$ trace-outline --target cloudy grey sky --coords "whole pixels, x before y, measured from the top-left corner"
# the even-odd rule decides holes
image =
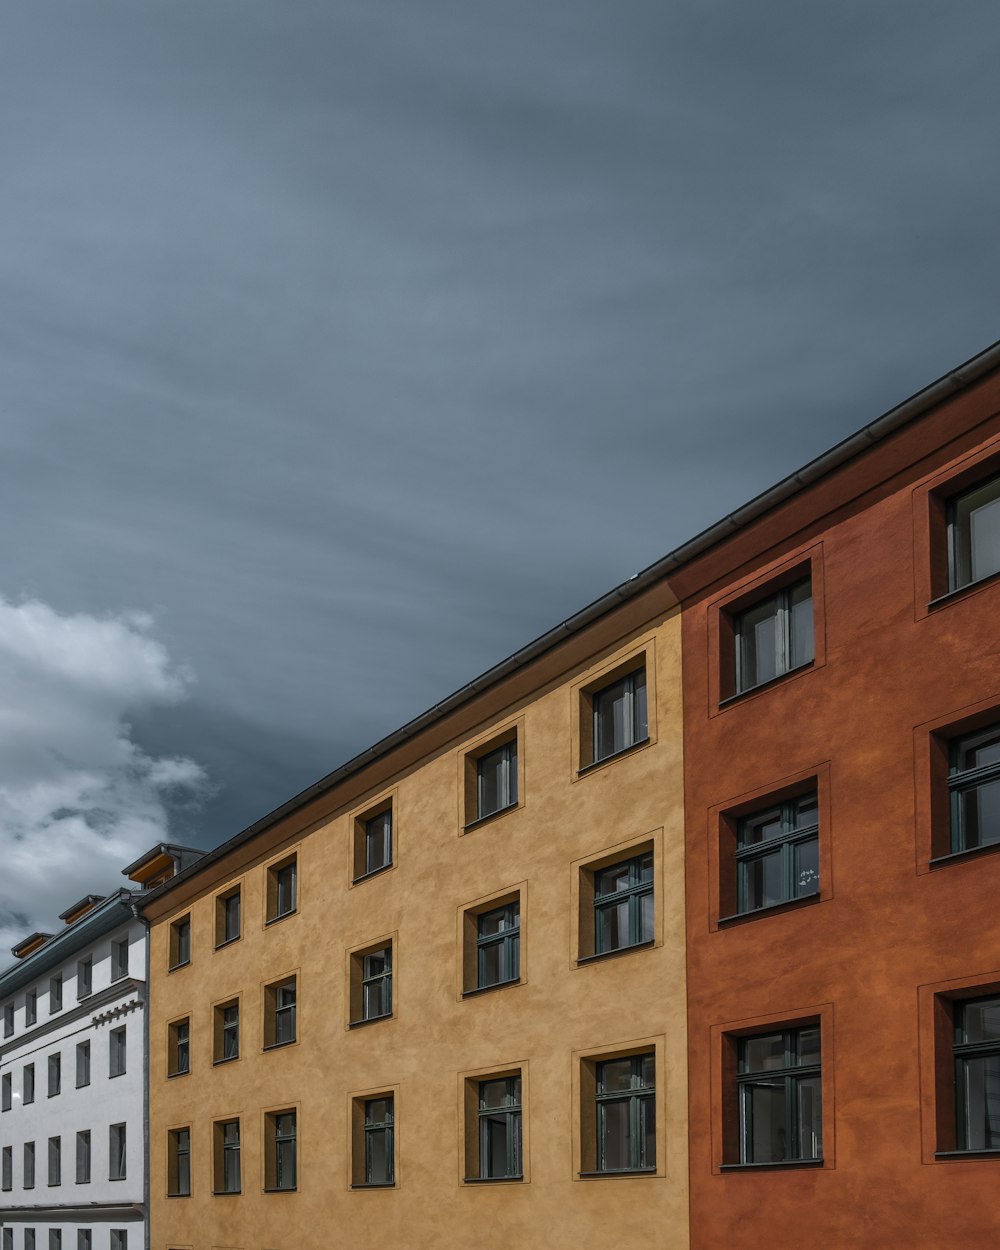
[[[161,835],[213,846],[542,631],[997,337],[1000,77],[995,71],[1000,15],[994,0],[842,0],[838,5],[722,0],[5,0],[0,13],[0,526],[0,940],[16,937],[88,889],[114,885],[118,866]]]

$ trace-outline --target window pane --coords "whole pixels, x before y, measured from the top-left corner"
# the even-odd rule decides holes
[[[777,598],[771,598],[742,614],[739,623],[740,661],[740,689],[746,689],[767,681],[778,675],[777,649],[778,645],[777,613],[778,609]]]
[[[651,1054],[642,1056],[640,1063],[639,1082],[641,1086],[649,1088],[653,1087],[655,1083],[655,1056]]]
[[[751,1082],[743,1086],[744,1112],[746,1119],[746,1138],[747,1162],[774,1162],[788,1158],[785,1122],[785,1084],[783,1080]]]
[[[600,896],[605,896],[627,888],[630,883],[631,860],[603,870],[596,874],[595,885],[596,893]]]
[[[792,588],[789,593],[790,638],[789,655],[791,668],[813,660],[813,609],[810,583],[806,582]]]
[[[648,852],[639,857],[637,862],[638,868],[638,879],[640,883],[650,883],[653,879],[653,852]]]
[[[794,829],[803,829],[818,824],[818,802],[816,794],[810,794],[795,801],[792,806],[792,824]]]
[[[366,1122],[373,1124],[378,1124],[391,1121],[393,1100],[389,1098],[370,1100],[366,1105]]]
[[[480,1105],[484,1108],[500,1108],[508,1105],[508,1081],[504,1079],[484,1082],[480,1083]]]
[[[795,1081],[797,1100],[796,1114],[799,1158],[819,1158],[822,1153],[821,1078],[814,1076]]]
[[[965,1140],[962,1148],[971,1149],[1000,1148],[1000,1054],[960,1060],[960,1071],[963,1088],[960,1092],[964,1102]]]
[[[1000,1041],[1000,997],[976,1002],[964,1003],[962,1010],[962,1021],[961,1040],[970,1043],[989,1041]]]
[[[953,584],[958,587],[1000,571],[1000,477],[968,493],[956,501],[954,507],[957,565]]]
[[[784,1034],[777,1033],[770,1035],[765,1035],[744,1039],[741,1070],[747,1072],[768,1071],[785,1067],[785,1053]]]
[[[630,1099],[619,1100],[599,1104],[599,1116],[600,1136],[598,1144],[600,1165],[603,1170],[620,1170],[630,1167]]]
[[[986,782],[961,792],[959,798],[962,808],[962,830],[964,838],[963,849],[992,844],[1000,840],[1000,780]]]
[[[793,870],[793,886],[796,896],[806,896],[817,892],[819,885],[818,862],[818,841],[814,838],[795,846],[793,854],[794,863]]]
[[[780,850],[751,860],[741,866],[744,879],[744,910],[753,910],[783,901],[784,897],[782,882],[782,858]]]
[[[1000,763],[1000,732],[995,725],[987,730],[961,740],[958,753],[958,766],[960,770],[985,767]]]
[[[502,979],[501,943],[495,943],[481,948],[479,954],[479,987],[485,987],[498,984]]]
[[[651,893],[640,896],[638,901],[640,913],[638,941],[643,942],[652,941],[654,937],[654,898]]]
[[[517,904],[507,907],[479,915],[479,936],[484,937],[498,934],[517,925],[519,921],[519,908]]]
[[[641,1167],[654,1167],[656,1160],[655,1129],[655,1099],[651,1096],[645,1096],[638,1100],[639,1110],[641,1155],[638,1162]]]
[[[390,1013],[388,977],[374,982],[363,987],[363,1018],[368,1019],[374,1018]]]
[[[742,823],[740,841],[742,845],[754,845],[779,836],[784,832],[781,810],[776,808],[744,819]]]
[[[600,1064],[599,1077],[601,1092],[610,1093],[629,1090],[631,1087],[632,1063],[631,1059],[625,1059],[608,1061]]]
[[[366,871],[372,871],[391,863],[391,810],[387,810],[366,821]]]
[[[633,674],[633,725],[632,742],[642,742],[648,735],[648,726],[646,684],[645,670],[643,669]]]
[[[797,1035],[797,1061],[799,1065],[804,1066],[820,1063],[820,1030],[818,1026],[799,1029]]]
[[[482,1145],[485,1157],[482,1161],[484,1168],[482,1175],[489,1177],[501,1177],[507,1174],[507,1153],[508,1119],[507,1114],[481,1117]]]
[[[599,908],[596,914],[595,921],[597,929],[596,940],[596,948],[598,953],[616,950],[629,944],[629,903],[627,899],[619,903]]]
[[[631,743],[632,720],[628,706],[631,702],[631,695],[628,689],[629,679],[625,678],[594,695],[593,708],[595,725],[594,760],[602,759],[623,749]]]
[[[482,757],[478,762],[479,794],[479,817],[488,815],[516,800],[516,749],[509,743]]]

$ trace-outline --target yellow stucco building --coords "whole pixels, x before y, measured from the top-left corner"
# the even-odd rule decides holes
[[[661,580],[607,596],[147,895],[143,908],[150,925],[150,1217],[152,1250],[329,1250],[331,1246],[429,1248],[687,1247],[688,1200],[680,617]]]

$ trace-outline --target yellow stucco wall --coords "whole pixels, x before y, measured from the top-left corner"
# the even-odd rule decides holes
[[[393,1245],[409,1250],[474,1245],[480,1249],[687,1248],[688,1201],[680,618],[676,608],[563,674],[550,658],[548,685],[365,793],[345,793],[340,807],[306,831],[288,820],[289,838],[245,845],[237,871],[209,870],[151,910],[150,1079],[152,1249],[327,1250],[342,1243],[356,1250]],[[580,1056],[625,1049],[646,1038],[657,1054],[657,1175],[580,1180]],[[656,942],[649,947],[577,965],[579,863],[647,839],[654,842]],[[465,1186],[460,1151],[463,1073],[508,1069],[516,1064],[526,1072],[525,1181]],[[651,743],[578,776],[579,688],[647,648]],[[463,906],[522,884],[522,983],[468,998],[460,997],[460,917]],[[463,834],[460,785],[465,751],[513,721],[520,725],[521,789],[518,807]],[[350,1094],[396,1089],[396,1186],[386,1191],[350,1189]],[[348,951],[388,933],[395,935],[394,1018],[348,1030]],[[394,868],[352,886],[352,815],[390,789],[395,799]],[[292,1194],[263,1193],[262,1120],[265,1109],[298,1108],[299,1188]],[[298,1042],[266,1054],[261,1048],[262,987],[293,971],[298,975]],[[238,1116],[242,1119],[242,1194],[212,1196],[211,1122]],[[266,863],[297,847],[299,869],[297,914],[264,926]],[[241,1057],[224,1065],[212,1065],[212,1005],[237,995],[241,1004]],[[166,1198],[168,1129],[191,1126],[192,1196]],[[236,880],[243,888],[242,939],[214,951],[215,895]],[[168,1080],[165,1075],[168,1022],[191,1017],[191,1073]],[[189,966],[167,973],[169,923],[190,910],[193,956]]]

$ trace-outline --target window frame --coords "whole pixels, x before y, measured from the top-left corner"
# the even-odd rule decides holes
[[[48,1137],[47,1150],[47,1186],[56,1187],[61,1185],[61,1165],[62,1161],[61,1148],[61,1134]]]
[[[37,990],[33,988],[25,992],[25,1028],[30,1027],[37,1023]]]
[[[0,1150],[0,1192],[10,1192],[13,1187],[13,1144],[4,1144]]]
[[[359,956],[361,965],[360,970],[361,1015],[354,1023],[366,1023],[393,1016],[393,975],[392,942],[385,946],[367,951]],[[370,1011],[370,992],[373,998],[376,989],[383,1008],[388,1004],[388,1010]],[[382,966],[380,971],[370,971],[369,960],[382,957]]]
[[[167,1156],[167,1197],[191,1197],[191,1132],[189,1124],[168,1130]]]
[[[263,987],[263,1037],[262,1048],[266,1051],[293,1045],[298,1041],[298,972],[293,972]],[[290,1036],[281,1039],[279,1026],[285,1020],[291,1020]],[[292,994],[291,1002],[280,1003],[280,995],[290,990]]]
[[[485,990],[518,983],[521,977],[520,968],[521,935],[520,912],[520,896],[496,906],[476,913],[476,990]],[[486,951],[496,947],[500,952],[498,962],[501,973],[497,980],[486,982],[485,977],[485,963]],[[509,922],[506,927],[491,934],[483,934],[483,922],[501,913]]]
[[[128,977],[129,971],[129,940],[126,938],[113,940],[111,944],[111,982],[114,983]]]
[[[392,1093],[370,1098],[364,1100],[363,1139],[364,1187],[370,1188],[395,1186],[395,1099]],[[379,1181],[372,1178],[375,1172],[373,1142],[376,1136],[381,1136],[386,1144],[385,1151],[387,1162],[387,1179]],[[371,1108],[378,1103],[389,1103],[388,1112],[381,1121],[374,1120]]]
[[[240,996],[235,996],[213,1005],[214,1028],[213,1033],[213,1066],[233,1062],[241,1058],[241,1023]]]
[[[607,1176],[643,1173],[655,1174],[657,1169],[656,1154],[657,1119],[656,1114],[656,1051],[609,1057],[596,1061],[595,1111],[595,1175]],[[627,1138],[629,1153],[628,1165],[622,1169],[605,1166],[607,1107],[627,1102],[629,1127]],[[603,1089],[605,1068],[611,1063],[630,1062],[629,1090],[607,1090]],[[653,1142],[654,1156],[651,1163],[646,1159],[645,1134],[650,1108],[653,1116]],[[654,1073],[652,1085],[643,1082],[642,1069],[645,1060],[652,1060]]]
[[[298,1191],[298,1107],[284,1107],[264,1112],[264,1141],[265,1159],[264,1193],[286,1193]],[[290,1183],[283,1183],[283,1171],[286,1166],[290,1166]],[[291,1120],[291,1130],[282,1132],[281,1120]],[[290,1155],[290,1165],[285,1158],[286,1154]]]
[[[801,1165],[822,1165],[824,1161],[822,1138],[823,1106],[823,1032],[821,1020],[784,1027],[779,1024],[760,1031],[744,1034],[736,1039],[737,1049],[736,1069],[734,1075],[739,1122],[739,1162],[728,1166],[745,1167],[777,1167]],[[781,1081],[784,1092],[785,1141],[789,1146],[788,1157],[778,1160],[761,1160],[750,1157],[752,1142],[752,1107],[746,1091],[766,1080],[769,1084]],[[820,1148],[818,1154],[802,1154],[797,1123],[800,1108],[798,1099],[801,1085],[810,1080],[818,1081],[820,1104]],[[780,1068],[746,1069],[745,1064],[748,1044],[777,1034],[783,1038],[784,1065]],[[798,1062],[800,1034],[814,1030],[818,1036],[820,1057],[818,1062],[805,1064]]]
[[[591,728],[590,741],[591,745],[590,758],[583,764],[583,768],[590,768],[615,758],[649,741],[649,707],[646,665],[644,658],[642,663],[630,671],[614,678],[606,684],[589,693]],[[622,743],[598,755],[598,748],[609,713],[613,721],[614,712],[606,712],[600,704],[620,684],[623,688],[622,693],[626,711],[623,715],[622,728]],[[641,683],[635,681],[641,674]]]
[[[84,1039],[76,1044],[75,1053],[75,1088],[85,1088],[91,1084],[91,1039]],[[81,1074],[86,1078],[81,1080]]]
[[[654,848],[650,847],[633,856],[593,869],[594,940],[593,958],[652,945],[656,937],[655,900],[656,868]],[[628,941],[615,946],[603,947],[603,925],[599,922],[603,912],[608,911],[626,902],[628,910]],[[604,894],[600,893],[599,884],[603,875],[618,872],[625,867],[628,871],[628,885]],[[652,932],[649,937],[642,937],[642,900],[647,897],[653,899]],[[648,882],[642,879],[642,861],[648,856],[650,861]]]
[[[947,779],[949,810],[950,855],[959,855],[1000,847],[1000,831],[997,838],[970,846],[966,844],[966,836],[963,797],[972,790],[984,785],[1000,782],[1000,762],[962,770],[958,768],[957,760],[960,753],[967,748],[967,744],[977,739],[995,737],[1000,738],[1000,720],[956,734],[948,738],[948,768]]]
[[[522,1181],[524,1177],[523,1152],[523,1086],[522,1075],[519,1071],[513,1074],[481,1077],[476,1082],[477,1107],[476,1134],[477,1155],[479,1163],[478,1176],[463,1178],[467,1181],[485,1182]],[[505,1151],[506,1161],[503,1173],[493,1174],[488,1169],[491,1150],[488,1127],[489,1119],[502,1117],[505,1121]],[[505,1082],[504,1102],[499,1106],[487,1106],[485,1102],[484,1086]]]
[[[53,974],[49,980],[49,1011],[50,1015],[60,1012],[63,1008],[63,978],[61,974]]]
[[[241,939],[243,914],[242,901],[242,883],[228,887],[215,896],[216,919],[214,949],[219,950]]]
[[[213,1122],[214,1145],[213,1176],[213,1195],[219,1196],[242,1193],[241,1122],[239,1116]],[[230,1185],[231,1176],[230,1171],[231,1163],[235,1169],[236,1187]],[[235,1140],[230,1132],[235,1127]]]
[[[35,1165],[36,1161],[35,1154],[35,1140],[23,1142],[22,1161],[22,1188],[27,1189],[35,1189],[36,1178]]]
[[[266,868],[265,913],[265,928],[298,913],[299,909],[298,850],[286,854],[271,862]]]
[[[1000,1008],[1000,992],[986,995],[959,999],[953,1002],[953,1039],[952,1050],[955,1081],[955,1150],[951,1153],[971,1156],[1000,1155],[1000,1129],[997,1131],[997,1145],[976,1147],[968,1145],[967,1098],[966,1072],[968,1064],[978,1059],[995,1058],[1000,1059],[1000,1037],[976,1043],[964,1040],[959,1036],[965,1029],[965,1013],[969,1007],[991,1003]]]
[[[524,717],[493,728],[487,734],[467,745],[459,753],[460,775],[460,833],[464,834],[520,808],[524,800],[523,754],[524,730]],[[487,809],[485,797],[487,763],[500,756],[501,779],[497,795],[497,805]]]
[[[76,993],[77,1000],[81,1001],[93,994],[93,960],[91,956],[77,960],[76,984],[77,988]]]
[[[349,1030],[394,1019],[396,1015],[398,986],[398,933],[394,932],[371,940],[351,949],[347,953],[346,971],[348,990],[346,997],[346,1017],[345,1026]],[[389,1010],[377,1015],[366,1015],[366,989],[380,982],[387,987]],[[388,963],[382,972],[370,973],[367,969],[367,958],[388,951]]]
[[[120,1122],[109,1126],[108,1181],[113,1182],[127,1180],[127,1126],[125,1122]]]
[[[191,912],[177,918],[170,923],[169,930],[168,973],[190,965],[192,954]]]
[[[92,1174],[92,1144],[91,1129],[77,1131],[75,1138],[75,1184],[90,1184]]]
[[[815,601],[811,571],[804,576],[776,586],[764,587],[761,595],[732,613],[732,634],[734,646],[733,665],[734,680],[731,698],[735,698],[767,686],[794,672],[807,668],[816,662],[816,635]],[[743,680],[746,661],[744,633],[746,618],[773,599],[775,605],[775,672],[770,676],[750,683]],[[795,643],[793,635],[794,616],[792,598],[801,587],[808,587],[810,608],[808,657],[795,662],[794,657]]]
[[[820,896],[820,797],[818,788],[776,800],[739,817],[737,821],[734,859],[736,876],[736,917],[752,916],[778,906]],[[773,902],[753,907],[747,906],[747,866],[777,851],[780,855],[782,884],[781,897]],[[817,856],[816,889],[803,893],[795,893],[794,875],[796,850],[808,842],[815,842]],[[747,827],[753,822],[760,822],[776,811],[782,831],[773,838],[751,843],[746,840]],[[807,825],[796,826],[796,808],[808,801],[813,800],[816,816],[815,821]]]
[[[961,534],[957,513],[963,502],[973,496],[991,489],[993,493],[980,507],[1000,504],[1000,474],[993,472],[970,483],[945,499],[945,530],[947,553],[947,593],[952,594],[984,582],[1000,573],[1000,566],[978,576],[971,575],[974,556],[971,528],[971,511],[966,521],[966,530],[968,538],[968,552],[960,551]],[[964,578],[961,566],[967,555],[968,563]]]
[[[61,1095],[61,1052],[55,1052],[47,1056],[47,1097],[52,1098]]]
[[[12,1110],[12,1099],[13,1095],[12,1082],[13,1072],[9,1070],[0,1074],[0,1112],[6,1112]]]
[[[113,1079],[125,1075],[127,1066],[127,1026],[123,1025],[109,1031],[109,1067],[108,1071],[109,1079]]]
[[[22,1105],[29,1105],[34,1103],[36,1094],[35,1067],[35,1062],[24,1064],[22,1071]]]
[[[168,1078],[190,1074],[190,1051],[191,1031],[190,1016],[185,1016],[169,1023],[168,1027],[167,1072]],[[185,1037],[181,1038],[180,1031],[183,1027],[186,1031]],[[180,1066],[182,1053],[184,1058],[184,1065]]]

